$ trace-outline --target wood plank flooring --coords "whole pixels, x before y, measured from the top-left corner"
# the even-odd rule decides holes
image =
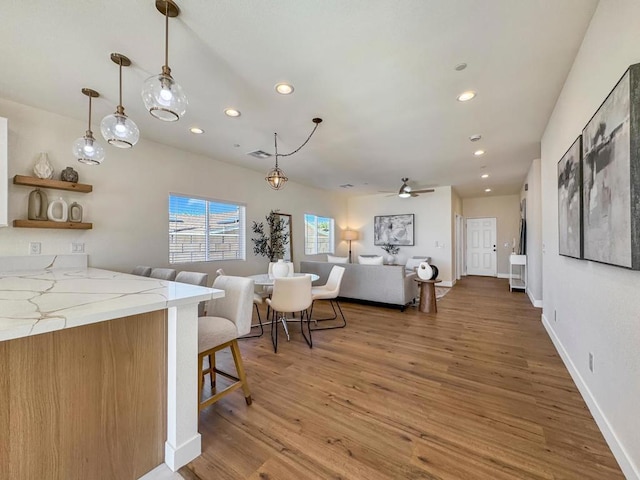
[[[263,337],[241,341],[240,345],[253,398],[252,406],[247,406],[241,393],[229,396],[200,413],[200,428],[203,438],[203,455],[187,466],[193,478],[210,479],[444,479],[615,479],[624,477],[540,322],[540,310],[533,308],[524,293],[509,293],[507,280],[469,276],[438,302],[438,314],[424,314],[411,307],[406,312],[343,302],[348,328],[313,333],[314,349],[309,349],[300,335],[299,324],[290,323],[291,342],[281,335],[278,354],[273,353],[268,329]],[[218,364],[233,370],[231,355],[219,355]]]

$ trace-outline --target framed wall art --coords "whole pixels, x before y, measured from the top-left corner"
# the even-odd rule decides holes
[[[400,215],[374,216],[374,245],[378,246],[388,244],[402,246],[414,246],[414,214],[404,214]]]
[[[583,178],[583,235],[585,259],[638,270],[640,269],[640,63],[629,68],[585,127],[582,134]]]
[[[582,152],[581,135],[573,143],[557,164],[558,192],[558,215],[559,237],[559,255],[581,259],[583,254],[582,217],[582,167],[581,158]]]

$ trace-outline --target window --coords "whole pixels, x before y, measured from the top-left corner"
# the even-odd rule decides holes
[[[245,260],[245,206],[208,199],[197,198],[174,194],[169,194],[169,264],[213,261],[218,260]]]
[[[327,217],[321,217],[309,214],[305,214],[305,254],[309,255],[327,253],[334,254],[334,219]]]

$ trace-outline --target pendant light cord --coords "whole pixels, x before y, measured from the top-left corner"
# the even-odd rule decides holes
[[[119,61],[119,107],[122,107],[122,58],[120,58]]]
[[[91,132],[91,125],[92,107],[92,97],[93,96],[89,95],[89,108],[88,127],[87,131]]]
[[[168,18],[169,18],[168,14],[168,10],[169,0],[166,0],[165,7],[165,67],[169,68],[168,67],[168,54],[169,42],[168,23],[169,25]]]
[[[293,155],[302,149],[309,141],[315,132],[318,127],[320,122],[315,122],[314,121],[315,125],[312,131],[304,142],[298,148],[291,152],[287,154],[280,154],[280,156],[285,157],[287,157]],[[276,157],[278,156],[277,151],[277,147],[276,150]]]
[[[277,133],[274,133],[274,137],[275,153],[276,160],[275,164],[275,168],[278,169],[278,158],[279,156],[277,146]]]

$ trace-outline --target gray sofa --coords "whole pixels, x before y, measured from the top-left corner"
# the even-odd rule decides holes
[[[338,264],[314,261],[301,261],[300,266],[300,271],[306,273],[315,273],[320,277],[314,284],[321,285],[326,283],[329,273],[335,264],[346,268],[340,290],[339,298],[360,300],[396,306],[402,310],[416,298],[418,292],[415,272],[406,273],[404,265],[372,265],[350,264]]]

